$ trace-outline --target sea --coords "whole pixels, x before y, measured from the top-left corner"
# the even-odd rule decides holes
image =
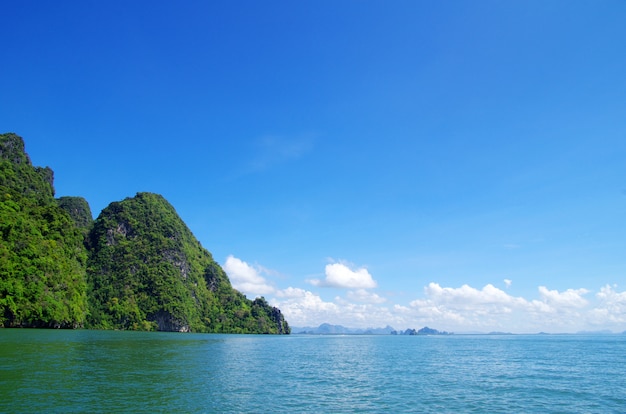
[[[279,336],[71,330],[0,329],[0,412],[9,413],[626,413],[626,335],[459,335],[437,336],[351,335],[299,335]]]

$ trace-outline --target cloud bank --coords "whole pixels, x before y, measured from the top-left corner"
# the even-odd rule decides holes
[[[354,267],[344,263],[333,263],[326,265],[324,279],[302,280],[312,285],[312,289],[291,286],[280,289],[268,280],[273,275],[261,266],[253,265],[229,255],[224,266],[235,288],[249,296],[264,295],[272,305],[280,308],[290,325],[298,327],[317,326],[323,323],[338,324],[354,328],[382,327],[388,325],[400,330],[428,326],[452,332],[481,332],[502,331],[516,333],[534,333],[542,331],[555,333],[610,329],[616,332],[626,331],[626,292],[619,292],[616,285],[605,285],[595,291],[585,288],[552,289],[546,286],[538,286],[533,297],[516,296],[510,293],[512,281],[507,278],[504,282],[504,290],[488,283],[480,289],[466,284],[456,287],[443,286],[436,282],[430,282],[405,303],[397,303],[398,292],[376,292],[377,283],[367,269]],[[326,289],[314,290],[328,287],[346,289],[343,294],[330,298],[325,297]]]
[[[541,286],[537,288],[537,298],[530,299],[512,295],[490,284],[479,289],[466,285],[459,287],[444,287],[433,281],[424,287],[422,296],[411,301],[407,305],[390,303],[391,299],[367,290],[349,290],[345,296],[338,296],[328,301],[312,291],[294,288],[278,291],[271,304],[280,308],[293,326],[316,326],[324,322],[362,328],[392,325],[397,329],[416,328],[427,326],[455,332],[480,332],[503,331],[517,333],[534,333],[542,331],[557,333],[609,329],[618,332],[626,330],[626,292],[617,292],[614,286],[603,286],[594,296],[589,289],[569,289],[560,291]]]

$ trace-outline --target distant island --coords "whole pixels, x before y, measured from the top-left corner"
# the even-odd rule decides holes
[[[312,335],[449,335],[453,334],[445,331],[439,331],[428,327],[424,327],[418,330],[412,329],[407,329],[404,331],[397,331],[389,325],[383,328],[348,328],[341,325],[333,325],[328,323],[324,323],[316,327],[293,327],[292,330],[295,334]]]
[[[399,332],[395,333],[395,334],[408,335],[449,335],[453,334],[445,331],[440,331],[428,327],[424,327],[416,331],[415,329],[408,329],[403,332]]]
[[[626,335],[626,331],[617,333],[608,330],[586,331],[580,331],[573,333],[560,333],[556,334],[544,332],[528,333],[515,333],[503,331],[494,331],[486,332],[474,331],[454,332],[440,331],[426,326],[420,329],[415,329],[409,328],[405,330],[396,330],[392,327],[388,325],[383,328],[353,328],[327,323],[323,323],[316,327],[292,327],[292,333],[302,335],[410,335],[457,335],[500,336],[525,335]]]
[[[358,328],[348,328],[341,325],[333,325],[328,323],[324,323],[316,327],[298,327],[300,328],[293,327],[291,332],[299,334],[322,335],[387,335],[394,331],[393,327],[388,326],[384,328],[368,328],[364,329]]]
[[[194,236],[171,205],[161,195],[141,192],[124,200],[111,203],[94,221],[88,202],[82,197],[55,197],[53,169],[33,166],[26,152],[23,139],[14,133],[0,134],[0,327],[76,328],[193,332],[287,334],[292,331],[280,310],[269,305],[263,297],[250,300],[233,288],[225,272]]]

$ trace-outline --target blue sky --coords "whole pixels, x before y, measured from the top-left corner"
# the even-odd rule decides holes
[[[454,331],[570,332],[596,329],[626,330],[626,58],[626,4],[622,1],[459,1],[437,2],[416,1],[186,2],[25,2],[2,4],[4,34],[0,40],[0,127],[23,136],[33,164],[54,168],[56,194],[85,196],[96,217],[107,204],[146,190],[165,195],[201,242],[227,270],[233,285],[251,297],[262,295],[281,308],[293,326],[314,326],[326,322],[358,327],[393,325],[396,329],[430,327]]]

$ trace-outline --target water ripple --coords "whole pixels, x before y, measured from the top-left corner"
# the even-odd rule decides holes
[[[396,336],[257,336],[76,331],[0,330],[0,412],[274,412],[331,412],[342,413],[409,412],[432,413],[487,412],[598,413],[623,412],[626,401],[626,336],[474,336],[424,337]]]

